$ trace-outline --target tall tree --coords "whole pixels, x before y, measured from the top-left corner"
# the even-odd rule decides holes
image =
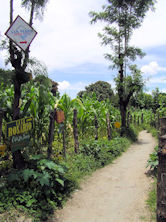
[[[19,119],[20,114],[19,101],[21,97],[21,85],[29,80],[30,78],[29,74],[25,72],[29,59],[29,46],[25,52],[21,51],[10,39],[9,41],[9,52],[10,56],[9,60],[15,72],[15,75],[13,79],[14,88],[14,92],[13,113],[13,120]],[[22,0],[22,6],[26,7],[30,10],[30,14],[29,25],[32,26],[35,13],[39,14],[39,10],[43,9],[45,6],[47,2],[47,0]],[[13,152],[13,165],[14,167],[19,169],[24,167],[24,160],[23,158],[20,150],[16,150],[18,151]],[[13,0],[10,0],[10,24],[12,24],[13,20]]]
[[[112,61],[112,67],[118,69],[118,74],[116,80],[117,91],[118,91],[120,109],[122,122],[122,134],[124,133],[126,126],[126,117],[127,107],[131,97],[134,92],[138,90],[142,87],[142,81],[141,77],[140,72],[136,67],[131,66],[130,62],[135,60],[138,56],[143,58],[144,54],[141,49],[133,46],[130,46],[129,43],[131,36],[134,30],[140,26],[147,12],[150,8],[153,9],[154,7],[155,0],[107,0],[108,4],[103,6],[103,11],[98,13],[96,12],[89,12],[92,19],[91,22],[94,23],[98,21],[103,21],[107,23],[103,30],[103,34],[99,33],[103,45],[110,45],[112,50],[110,54],[106,54],[105,58]],[[130,82],[131,84],[128,85],[128,77],[127,73],[131,73]],[[130,88],[127,87],[130,85]]]
[[[102,81],[98,81],[85,87],[85,91],[80,91],[78,94],[78,96],[83,97],[84,94],[86,94],[91,97],[94,92],[98,101],[102,101],[105,100],[105,102],[108,98],[111,102],[111,98],[112,98],[114,94],[110,84],[108,82]]]

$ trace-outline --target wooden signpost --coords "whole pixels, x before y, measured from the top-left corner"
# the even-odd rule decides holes
[[[64,122],[65,118],[64,111],[60,110],[57,110],[55,116],[56,114],[55,119],[58,124],[59,124],[63,122]]]
[[[35,37],[37,33],[34,29],[19,16],[16,17],[16,18],[9,28],[6,32],[5,35],[9,38],[24,51],[26,51],[26,50],[29,46]]]
[[[25,117],[27,118],[20,119],[7,123],[6,128],[6,134],[7,138],[11,138],[11,144],[12,152],[16,152],[15,151],[23,148],[28,145],[31,137],[30,132],[33,128],[34,126],[33,122],[33,118],[31,117]]]
[[[12,117],[13,121],[20,119],[20,110],[19,103],[21,96],[21,86],[22,84],[27,82],[31,79],[31,75],[25,72],[25,70],[29,56],[29,47],[31,43],[35,37],[37,33],[32,27],[32,18],[29,24],[23,20],[20,16],[17,16],[15,20],[13,22],[11,17],[10,20],[10,26],[6,32],[5,35],[10,39],[9,44],[10,61],[12,66],[14,69],[15,75],[13,79],[14,89],[13,111],[13,115]],[[22,144],[23,148],[25,144],[22,142],[26,140],[28,141],[28,133],[21,134],[17,134],[18,131],[16,126],[12,132],[11,140],[12,139],[13,144],[11,145],[18,144],[15,146],[16,148],[15,152],[13,147],[12,151],[13,163],[13,167],[17,169],[21,169],[25,167],[25,161],[20,149],[17,146],[17,145]],[[24,51],[25,55],[23,57],[23,53],[15,46],[15,44]],[[15,128],[16,130],[16,135],[12,135],[15,134]]]

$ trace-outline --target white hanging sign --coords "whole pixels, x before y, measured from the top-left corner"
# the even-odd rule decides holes
[[[16,18],[9,28],[6,32],[5,35],[9,38],[23,50],[25,51],[29,46],[35,37],[37,33],[32,27],[19,16],[16,17]]]

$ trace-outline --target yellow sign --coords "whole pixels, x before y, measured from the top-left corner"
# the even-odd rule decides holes
[[[119,122],[115,122],[114,125],[116,128],[120,128],[121,127],[121,123]]]
[[[7,123],[7,137],[10,137],[26,133],[30,131],[32,128],[33,130],[33,119],[32,117],[28,117],[26,118],[20,119],[13,121],[9,123]]]
[[[4,144],[5,145],[0,145],[0,155],[2,156],[6,153],[4,152],[6,149],[6,145]]]

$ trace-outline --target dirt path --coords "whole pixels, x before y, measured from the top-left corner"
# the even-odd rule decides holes
[[[146,209],[145,203],[150,185],[150,179],[146,175],[146,162],[156,143],[155,139],[150,134],[143,130],[139,135],[139,140],[130,147],[127,152],[122,155],[121,157],[114,161],[114,163],[109,165],[104,168],[97,171],[89,179],[82,183],[81,190],[74,193],[73,198],[69,200],[63,209],[56,213],[53,221],[56,222],[132,222],[149,221],[144,219],[147,217],[148,213]]]

